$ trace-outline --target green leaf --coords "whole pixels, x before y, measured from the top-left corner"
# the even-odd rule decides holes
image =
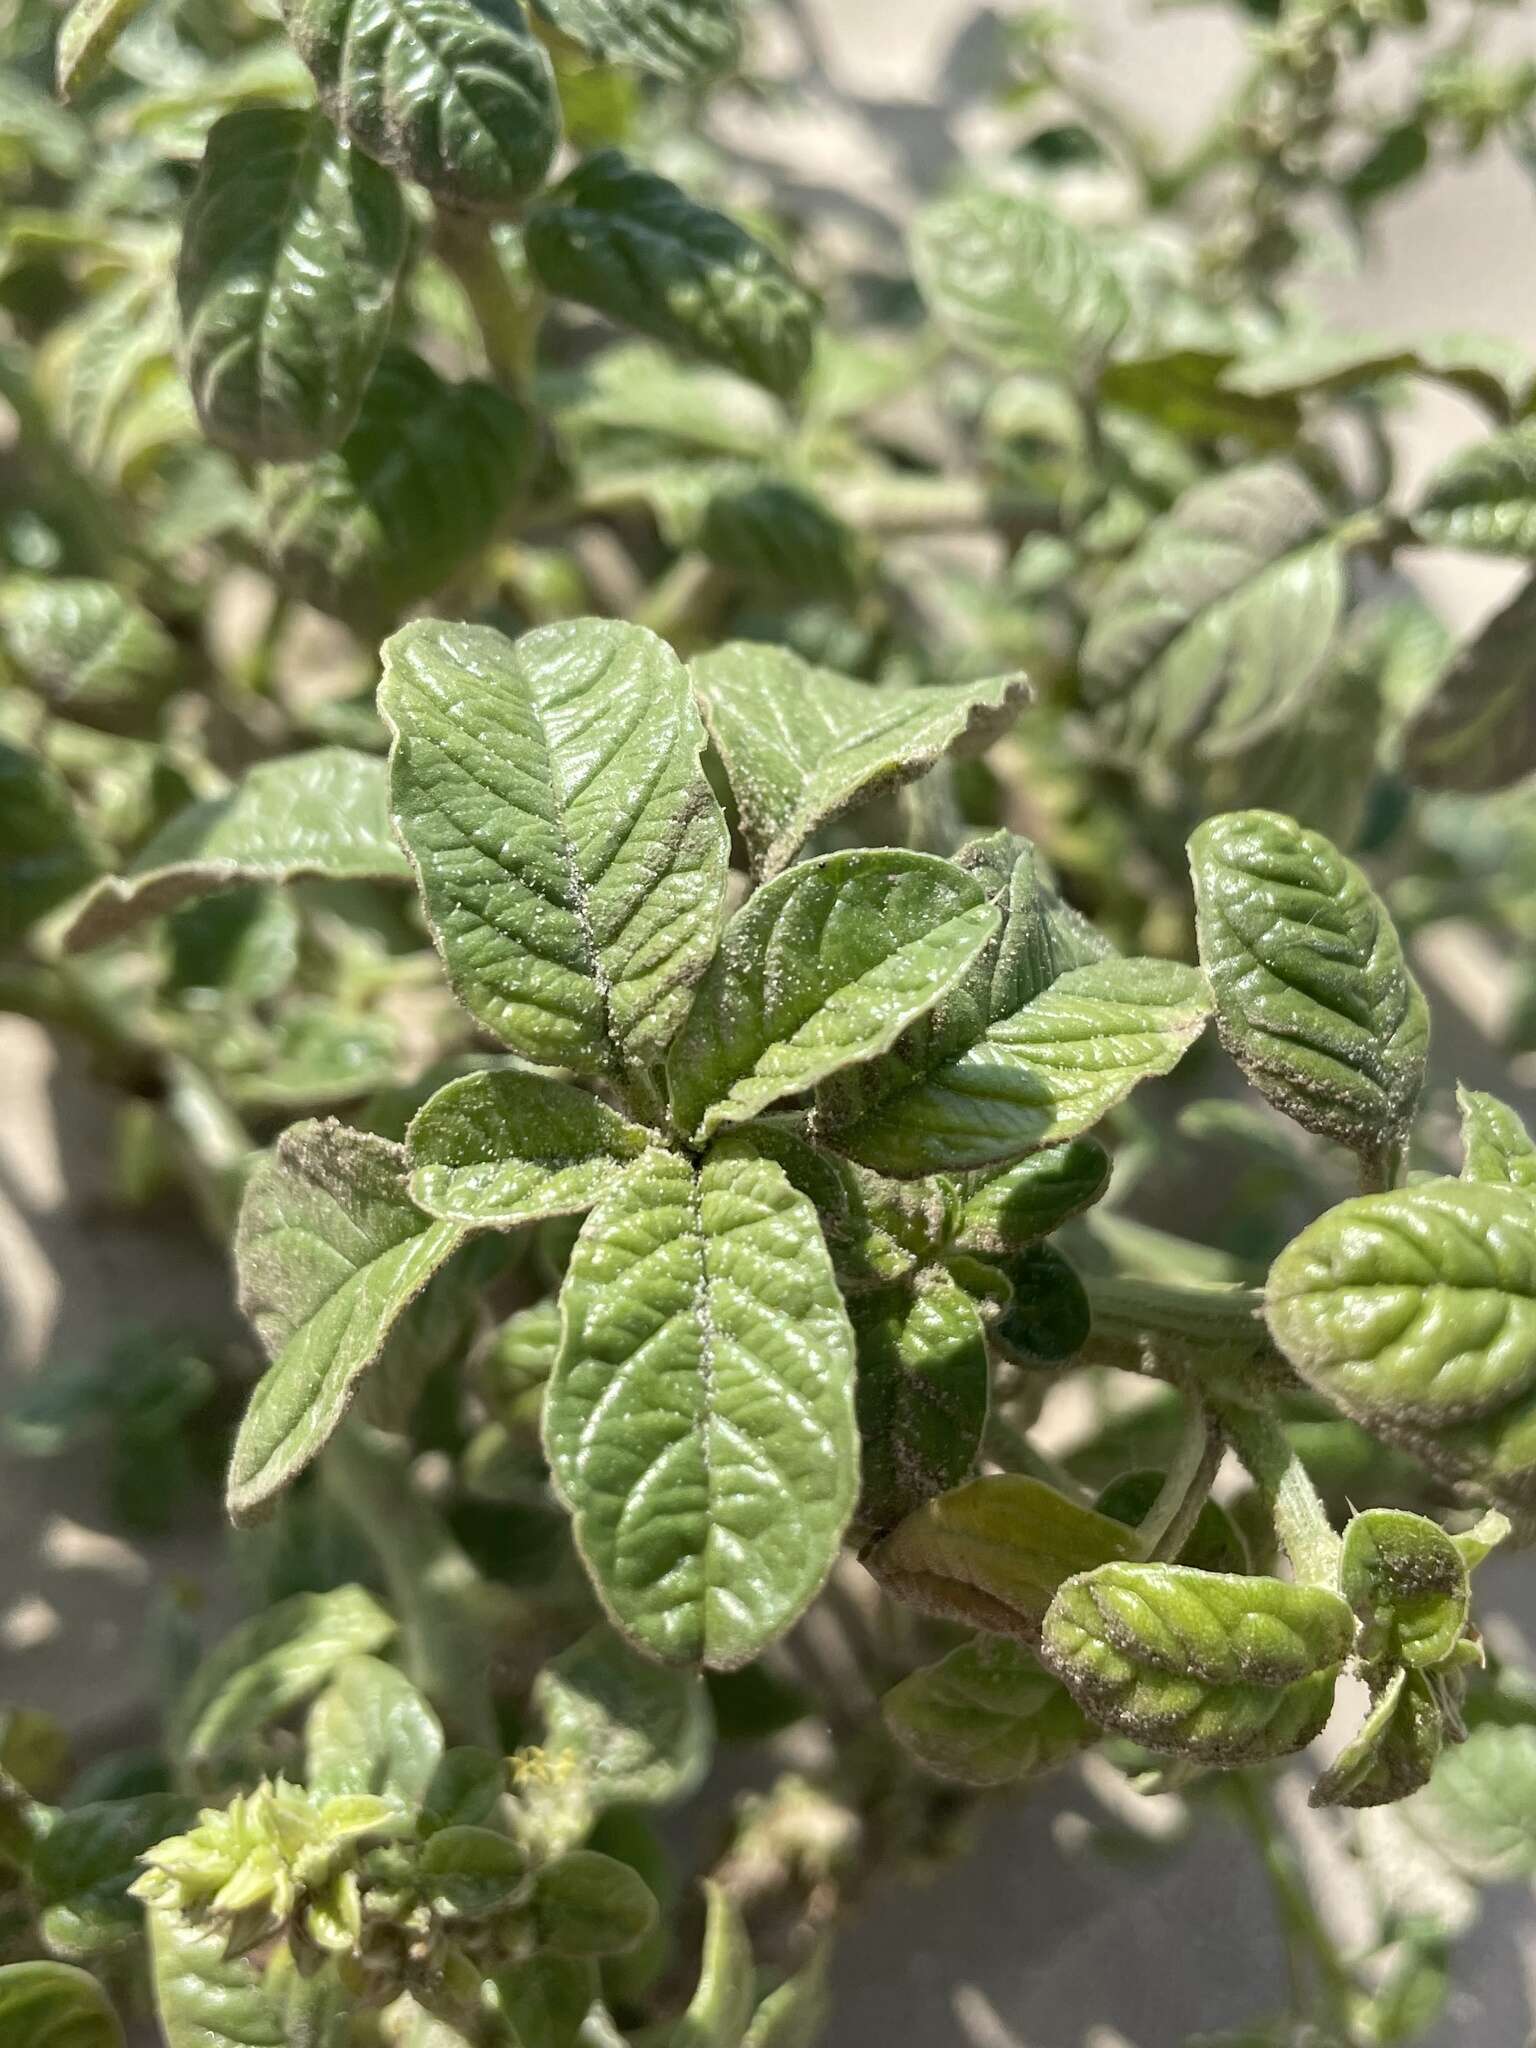
[[[1391,917],[1362,874],[1326,839],[1276,812],[1229,813],[1203,824],[1189,841],[1201,959],[1216,995],[1218,1027],[1225,1047],[1265,1097],[1305,1128],[1341,1141],[1369,1162],[1390,1158],[1406,1139],[1423,1080],[1429,1033],[1428,1006],[1406,963]]]
[[[1291,1243],[1270,1269],[1266,1313],[1273,1337],[1305,1380],[1369,1428],[1380,1418],[1431,1430],[1469,1418],[1493,1416],[1536,1388],[1536,1197],[1523,1188],[1441,1179],[1347,1201],[1326,1213]]]
[[[1054,372],[1086,384],[1101,366],[1130,314],[1118,277],[1088,239],[1051,208],[1037,201],[1000,192],[976,191],[932,205],[920,215],[913,233],[913,261],[918,283],[934,317],[956,343],[1015,369]]]
[[[284,0],[283,15],[290,36],[314,77],[329,116],[369,155],[419,183],[448,206],[479,212],[511,213],[543,184],[560,139],[560,117],[552,65],[517,0]]]
[[[1330,534],[1328,512],[1304,478],[1276,461],[1231,471],[1190,488],[1150,530],[1130,560],[1112,574],[1096,599],[1080,662],[1085,699],[1128,757],[1217,758],[1249,748],[1294,718],[1324,669],[1344,607],[1346,578],[1342,551]]]
[[[693,1674],[660,1667],[638,1655],[613,1630],[600,1625],[547,1663],[535,1681],[534,1701],[543,1718],[548,1753],[571,1760],[579,1769],[584,1791],[596,1808],[612,1805],[653,1806],[670,1804],[695,1792],[707,1773],[713,1742],[712,1714],[703,1682]]]
[[[809,1962],[760,2001],[744,2037],[743,2048],[814,2048],[823,2038],[831,2007],[829,1976],[831,1957],[830,1937],[823,1937]]]
[[[659,1150],[627,1169],[589,1218],[575,1246],[562,1294],[562,1344],[545,1403],[545,1441],[557,1485],[575,1513],[576,1538],[606,1606],[623,1632],[651,1657],[728,1669],[747,1661],[794,1619],[825,1581],[853,1507],[858,1485],[852,1336],[813,1209],[772,1161],[718,1146],[701,1165]]]
[[[102,1987],[86,1971],[57,1962],[33,1961],[0,1966],[0,2048],[122,2048],[124,2033]]]
[[[674,84],[698,85],[736,67],[742,40],[736,0],[533,0],[534,10],[598,63],[631,67]]]
[[[1308,1802],[1314,1807],[1335,1806],[1358,1809],[1396,1803],[1427,1785],[1442,1749],[1444,1728],[1442,1711],[1424,1674],[1399,1667],[1390,1673],[1361,1728],[1312,1787]]]
[[[1093,1317],[1084,1285],[1068,1261],[1050,1244],[1036,1244],[1003,1260],[1001,1269],[1011,1289],[1011,1297],[989,1332],[998,1348],[1015,1362],[1030,1368],[1061,1365],[1074,1357],[1088,1341]]]
[[[1041,1670],[1032,1654],[1008,1638],[982,1635],[900,1682],[881,1702],[885,1723],[902,1747],[937,1776],[970,1786],[992,1788],[1024,1782],[1072,1758],[1097,1739],[1097,1733],[1059,1682]]]
[[[349,433],[388,334],[395,290],[410,242],[410,221],[396,180],[346,140],[316,111],[253,106],[226,114],[212,126],[186,217],[177,272],[183,360],[200,421],[209,438],[242,454],[271,461],[305,458],[334,446]]]
[[[463,1226],[429,1220],[408,1200],[404,1149],[332,1121],[291,1126],[247,1182],[235,1246],[241,1305],[273,1363],[251,1397],[234,1446],[227,1485],[228,1509],[238,1522],[255,1517],[310,1464],[343,1420],[363,1374],[378,1361],[394,1324],[469,1235]]]
[[[1536,1146],[1520,1117],[1507,1105],[1490,1094],[1458,1086],[1457,1097],[1464,1150],[1463,1179],[1488,1184],[1499,1184],[1536,1190]]]
[[[145,6],[147,0],[73,0],[58,30],[55,46],[55,89],[61,100],[69,101],[95,81],[106,68],[116,42]]]
[[[705,736],[681,665],[667,646],[644,628],[589,618],[544,628],[513,643],[491,628],[418,621],[386,643],[379,706],[392,730],[391,785],[397,822],[418,873],[433,932],[459,996],[480,1021],[530,1061],[604,1075],[663,1055],[715,950],[722,918],[728,847],[726,825],[698,763]]]
[[[374,636],[403,608],[437,590],[493,539],[518,502],[536,450],[532,417],[519,400],[483,381],[447,382],[410,350],[389,345],[364,393],[356,422],[339,447],[313,460],[267,468],[261,478],[262,513],[268,553],[277,579],[294,595]]]
[[[1536,1726],[1489,1724],[1474,1729],[1465,1743],[1444,1752],[1430,1785],[1403,1808],[1403,1816],[1419,1839],[1438,1851],[1459,1874],[1481,1885],[1529,1879],[1536,1871]]]
[[[1277,1580],[1200,1572],[1181,1565],[1115,1562],[1066,1581],[1054,1600],[1044,1625],[1041,1654],[1092,1720],[1149,1748],[1223,1766],[1256,1762],[1302,1749],[1320,1731],[1330,1711],[1337,1672],[1352,1648],[1355,1620],[1342,1599],[1327,1590]]]
[[[204,1932],[165,1909],[148,1913],[155,2013],[167,2048],[289,2048],[286,2020],[277,2001],[268,1991],[256,1966],[246,1958],[226,1958],[221,1931]]]
[[[1536,423],[1526,421],[1461,448],[1433,474],[1412,517],[1416,533],[1426,544],[1523,557],[1536,554]]]
[[[1411,780],[1423,788],[1480,793],[1506,788],[1536,768],[1536,673],[1531,652],[1536,629],[1536,582],[1523,584],[1512,599],[1460,650],[1408,733],[1406,745],[1406,770]]]
[[[418,1827],[423,1836],[445,1827],[488,1824],[495,1812],[497,1804],[507,1787],[507,1765],[505,1759],[486,1750],[465,1746],[448,1749],[441,1757],[422,1796]]]
[[[814,492],[802,484],[774,475],[730,474],[708,494],[692,542],[705,559],[749,585],[774,595],[830,604],[853,604],[869,576],[869,556],[857,533]]]
[[[178,659],[175,641],[150,611],[111,583],[76,577],[11,576],[0,582],[0,651],[13,669],[55,708],[73,718],[110,729],[144,724],[177,682]]]
[[[1135,1557],[1135,1536],[1121,1524],[1076,1503],[1038,1480],[1016,1474],[998,1474],[976,1479],[922,1506],[862,1555],[862,1561],[887,1592],[926,1613],[1034,1644],[1056,1591],[1066,1578],[1108,1561]]]
[[[305,1728],[305,1781],[309,1791],[322,1795],[365,1794],[395,1799],[413,1809],[423,1805],[445,1750],[442,1726],[430,1705],[398,1669],[371,1656],[357,1656],[342,1663],[310,1711]]]
[[[955,1234],[955,1245],[966,1250],[997,1254],[1022,1251],[1098,1201],[1106,1190],[1111,1172],[1110,1156],[1096,1140],[1081,1137],[1034,1153],[996,1173],[973,1181],[968,1187]]]
[[[200,802],[167,823],[135,857],[121,876],[106,877],[80,906],[65,934],[66,949],[78,952],[120,937],[145,920],[215,892],[313,877],[333,881],[409,879],[409,867],[389,831],[386,771],[378,759],[343,748],[325,748],[255,765],[227,795]]]
[[[986,1422],[989,1396],[989,1370],[985,1331],[974,1301],[941,1270],[922,1275],[915,1287],[902,1286],[856,1297],[850,1307],[857,1341],[857,1412],[862,1444],[863,1483],[858,1519],[877,1529],[887,1529],[931,1497],[959,1485],[973,1471]]]
[[[769,249],[727,216],[693,200],[670,180],[635,165],[614,149],[587,158],[531,215],[525,237],[533,271],[552,294],[580,302],[680,352],[724,365],[781,396],[793,395],[809,370],[817,316],[817,305]]]
[[[723,1887],[707,1879],[702,1883],[706,1898],[706,1924],[698,1985],[685,2013],[667,2037],[667,2048],[742,2048],[753,2014],[755,1982],[750,1938],[739,1907]]]
[[[1385,1661],[1418,1669],[1444,1664],[1451,1656],[1467,1624],[1470,1602],[1468,1569],[1453,1539],[1432,1520],[1404,1511],[1381,1508],[1356,1514],[1344,1530],[1339,1589],[1358,1617],[1362,1628],[1357,1654],[1366,1662]]]
[[[541,1867],[535,1879],[531,1903],[536,1936],[542,1948],[572,1959],[618,1954],[637,1945],[651,1930],[657,1920],[657,1903],[646,1885],[629,1866],[597,1851],[575,1850]]]
[[[161,1840],[191,1824],[197,1811],[194,1802],[176,1795],[156,1793],[128,1799],[86,1803],[60,1814],[39,1842],[30,1868],[30,1881],[41,1911],[41,1928],[49,1949],[57,1955],[80,1959],[137,1942],[142,1929],[142,1909],[128,1894],[128,1887],[139,1875],[139,1857]]]
[[[780,1098],[807,1090],[834,1072],[887,1051],[903,1030],[959,981],[997,927],[997,915],[974,880],[935,856],[873,849],[829,855],[794,868],[759,890],[730,924],[667,1064],[673,1107],[682,1128],[703,1140],[723,1125],[751,1118]]]
[[[417,1114],[407,1136],[411,1199],[428,1214],[443,1220],[507,1229],[551,1216],[580,1214],[591,1207],[614,1174],[616,1164],[640,1156],[649,1136],[594,1097],[563,1082],[524,1072],[499,1071],[468,1074],[445,1085]]]
[[[735,641],[693,662],[691,671],[709,731],[726,769],[755,871],[765,880],[780,872],[813,834],[861,802],[920,777],[954,746],[979,750],[1006,729],[1029,694],[1024,677],[948,686],[872,686],[805,663],[787,648]]]
[[[570,1959],[542,1952],[496,1975],[495,1982],[501,2009],[513,2027],[518,2048],[574,2048],[599,1991],[596,1965],[589,1960]]]
[[[1493,413],[1507,415],[1511,407],[1511,390],[1529,377],[1519,349],[1475,335],[1433,337],[1414,347],[1387,338],[1351,332],[1285,334],[1279,341],[1248,354],[1223,372],[1223,389],[1256,398],[1342,394],[1408,375],[1448,383]]]
[[[372,1655],[396,1633],[393,1621],[363,1588],[351,1584],[325,1593],[298,1593],[237,1626],[199,1664],[176,1703],[169,1725],[169,1743],[178,1758],[193,1768],[235,1748],[325,1685],[337,1668],[351,1658]]]
[[[92,880],[101,865],[77,818],[66,786],[43,761],[0,740],[0,948],[16,943],[42,917]]]
[[[524,1884],[528,1874],[528,1858],[521,1845],[486,1825],[451,1825],[432,1832],[418,1862],[417,1881],[435,1913],[457,1917],[480,1918],[501,1911]]]

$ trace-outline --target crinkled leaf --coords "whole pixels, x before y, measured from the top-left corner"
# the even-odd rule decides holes
[[[1462,1178],[1481,1183],[1506,1185],[1536,1190],[1536,1145],[1516,1111],[1491,1094],[1459,1087],[1457,1094],[1464,1154]]]
[[[336,445],[350,430],[387,337],[395,288],[409,245],[411,223],[396,179],[338,134],[324,115],[311,110],[253,107],[226,114],[212,127],[186,217],[177,274],[184,363],[201,424],[209,438],[248,456],[276,462],[304,458]]]
[[[1266,1314],[1275,1340],[1308,1383],[1368,1426],[1380,1418],[1432,1430],[1470,1418],[1493,1417],[1536,1387],[1536,1194],[1521,1188],[1442,1178],[1348,1201],[1327,1212],[1291,1243],[1270,1269]]]
[[[361,1377],[380,1358],[393,1325],[469,1235],[462,1225],[431,1221],[407,1195],[404,1149],[332,1122],[292,1125],[250,1177],[242,1206],[235,1245],[242,1306],[273,1363],[251,1397],[233,1449],[227,1487],[227,1505],[237,1520],[255,1516],[317,1456],[346,1414]]]
[[[889,849],[833,854],[794,868],[759,890],[730,924],[667,1064],[673,1107],[683,1129],[703,1139],[725,1124],[749,1119],[782,1097],[813,1087],[834,1072],[887,1051],[908,1023],[935,1004],[966,972],[997,927],[998,917],[976,881],[938,857]]]
[[[628,66],[673,83],[694,85],[734,68],[741,51],[741,27],[736,0],[533,0],[534,10],[599,63]]]
[[[729,217],[695,201],[669,180],[632,163],[614,149],[589,157],[533,212],[527,227],[528,259],[541,282],[554,294],[580,302],[679,351],[723,365],[785,397],[796,392],[809,367],[817,317],[816,303],[770,250]]]
[[[855,1297],[851,1309],[857,1344],[857,1412],[862,1444],[862,1487],[858,1518],[875,1529],[887,1529],[928,1499],[960,1484],[973,1471],[986,1421],[989,1395],[989,1372],[985,1333],[975,1302],[947,1275],[937,1271],[923,1276],[915,1287],[903,1286]]]
[[[173,819],[142,848],[121,876],[105,878],[84,902],[65,933],[65,946],[77,952],[121,936],[144,920],[219,891],[314,877],[333,881],[409,879],[409,866],[389,832],[386,769],[377,758],[334,746],[256,765],[227,795],[202,801]]]
[[[1431,478],[1413,515],[1414,528],[1426,543],[1526,558],[1536,552],[1536,423],[1525,421],[1471,443],[1451,456]]]
[[[1081,1137],[1034,1153],[992,1175],[975,1179],[967,1189],[956,1232],[956,1244],[964,1249],[995,1254],[1024,1250],[1099,1200],[1107,1188],[1111,1170],[1110,1156],[1096,1140]]]
[[[1066,1258],[1050,1244],[1035,1244],[1002,1260],[1000,1268],[1009,1285],[1010,1297],[989,1330],[996,1347],[1017,1363],[1029,1367],[1064,1365],[1087,1343],[1093,1321],[1084,1285]]]
[[[1313,1786],[1308,1802],[1314,1807],[1335,1806],[1357,1809],[1393,1804],[1427,1785],[1441,1752],[1444,1734],[1443,1714],[1425,1675],[1399,1667],[1392,1671],[1362,1726]]]
[[[29,1961],[0,1966],[0,2043],[5,2048],[122,2048],[123,2031],[110,2002],[96,1979],[82,1969],[54,1961]]]
[[[536,450],[531,414],[516,398],[484,381],[448,382],[409,350],[389,345],[365,390],[355,423],[339,447],[310,461],[275,465],[262,472],[261,495],[266,545],[276,577],[290,593],[371,635],[383,629],[402,608],[435,591],[492,539],[518,502]]]
[[[666,2048],[742,2048],[753,2014],[755,1981],[750,1938],[739,1907],[724,1887],[706,1879],[703,1885],[706,1898],[706,1923],[698,1984],[686,2012],[666,2037]]]
[[[560,116],[552,66],[518,0],[285,0],[283,12],[289,35],[315,77],[322,103],[336,123],[372,157],[415,180],[448,206],[493,213],[512,212],[543,184],[560,139]]]
[[[534,1928],[541,1948],[574,1959],[619,1954],[638,1945],[653,1929],[659,1911],[654,1897],[639,1875],[626,1864],[594,1850],[575,1850],[543,1866],[536,1875],[531,1900]]]
[[[900,1682],[882,1701],[882,1713],[889,1730],[911,1755],[939,1777],[972,1786],[990,1788],[1024,1782],[1075,1756],[1097,1739],[1097,1733],[1059,1682],[1042,1670],[1032,1653],[1005,1637],[982,1635]]]
[[[342,1663],[312,1707],[305,1726],[305,1782],[312,1792],[326,1796],[365,1794],[392,1798],[413,1809],[423,1804],[445,1751],[442,1727],[433,1709],[400,1670],[371,1656],[359,1656]]]
[[[1385,1660],[1419,1669],[1442,1664],[1450,1657],[1466,1625],[1471,1601],[1467,1567],[1451,1536],[1427,1518],[1404,1511],[1378,1507],[1353,1516],[1344,1533],[1339,1588],[1361,1622],[1359,1654],[1367,1662]]]
[[[863,1562],[889,1593],[924,1612],[1034,1644],[1047,1611],[1061,1582],[1094,1566],[1136,1555],[1135,1537],[1123,1525],[1082,1506],[1036,1479],[999,1473],[970,1481],[913,1512],[863,1555]]]
[[[611,1179],[617,1164],[639,1156],[649,1136],[593,1096],[558,1080],[523,1072],[499,1071],[469,1074],[447,1084],[417,1113],[407,1137],[411,1198],[428,1214],[441,1219],[505,1229],[552,1216],[578,1214],[590,1208]]]
[[[1119,279],[1088,238],[1047,204],[1005,193],[976,191],[930,206],[917,220],[912,243],[914,269],[924,297],[938,322],[958,344],[1016,369],[1056,372],[1081,382],[1093,378],[1128,318],[1129,308]]]
[[[55,88],[61,100],[69,101],[97,79],[106,68],[116,42],[142,10],[147,0],[73,0],[58,30],[55,46]]]
[[[813,1208],[770,1160],[720,1146],[698,1167],[679,1155],[655,1151],[624,1172],[589,1218],[575,1246],[562,1293],[562,1344],[544,1406],[546,1445],[557,1483],[575,1515],[577,1540],[606,1606],[623,1632],[650,1656],[728,1669],[745,1662],[790,1623],[819,1589],[833,1561],[858,1490],[858,1462],[853,1400],[853,1339]]]
[[[858,803],[923,775],[950,747],[983,747],[1011,722],[1029,692],[1022,676],[946,686],[872,686],[805,663],[788,648],[736,641],[693,662],[691,671],[710,731],[737,799],[741,829],[759,876],[769,878],[786,866],[811,835]]]
[[[1185,1566],[1131,1562],[1108,1564],[1068,1581],[1057,1594],[1044,1623],[1041,1654],[1092,1720],[1149,1748],[1217,1765],[1240,1765],[1283,1755],[1303,1747],[1320,1731],[1330,1711],[1337,1672],[1352,1648],[1355,1618],[1340,1597],[1324,1589],[1271,1579],[1199,1572]]]
[[[168,1724],[170,1747],[183,1762],[195,1766],[234,1748],[318,1690],[349,1658],[367,1656],[381,1649],[396,1632],[393,1620],[362,1587],[350,1584],[324,1593],[298,1593],[238,1625],[198,1664],[177,1701]]]
[[[43,916],[90,882],[101,865],[76,814],[67,788],[50,767],[34,755],[0,741],[0,947],[15,943]]]
[[[1329,534],[1329,514],[1304,478],[1285,464],[1269,463],[1229,472],[1194,486],[1148,533],[1130,560],[1111,576],[1096,599],[1081,659],[1084,696],[1128,754],[1217,757],[1244,750],[1294,717],[1324,666],[1343,610],[1346,580],[1343,552]]]
[[[534,1700],[544,1720],[547,1752],[578,1767],[586,1794],[597,1808],[613,1804],[649,1806],[670,1804],[696,1790],[707,1772],[713,1741],[712,1713],[703,1683],[696,1675],[659,1666],[638,1655],[616,1632],[604,1626],[593,1629],[545,1665],[534,1685]]]
[[[149,1912],[151,1972],[155,2012],[167,2048],[289,2048],[287,2024],[278,2000],[269,1992],[256,1965],[246,1957],[226,1958],[223,1933],[202,1931],[168,1910]]]
[[[58,1956],[81,1958],[136,1942],[142,1930],[142,1909],[129,1895],[129,1886],[140,1874],[139,1858],[158,1842],[190,1825],[196,1814],[195,1802],[177,1795],[156,1793],[77,1805],[58,1816],[37,1845],[28,1876],[41,1912],[41,1928],[50,1950]],[[0,2023],[0,2042],[6,2038]]]
[[[380,708],[392,728],[391,789],[398,824],[417,870],[434,934],[461,1000],[514,1050],[539,1063],[605,1074],[657,1060],[671,1040],[716,946],[722,917],[728,847],[725,822],[699,766],[704,734],[682,667],[665,643],[637,625],[589,618],[544,628],[513,643],[491,628],[418,621],[386,643]]]
[[[71,718],[108,727],[142,725],[176,684],[178,665],[177,648],[169,633],[145,607],[113,584],[86,578],[17,575],[0,582],[0,655],[31,687]]]
[[[1341,1141],[1369,1161],[1390,1156],[1406,1137],[1422,1085],[1429,1034],[1428,1006],[1406,963],[1391,917],[1364,877],[1326,838],[1273,811],[1227,813],[1202,825],[1189,841],[1201,959],[1215,991],[1218,1025],[1224,1045],[1264,1096],[1306,1128]]]
[[[1536,637],[1536,580],[1523,585],[1459,652],[1407,735],[1406,766],[1409,777],[1421,787],[1479,793],[1505,788],[1536,769],[1536,662],[1531,651]]]

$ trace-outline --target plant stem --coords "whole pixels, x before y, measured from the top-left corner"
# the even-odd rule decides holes
[[[1286,1938],[1293,1998],[1299,2019],[1308,2017],[1305,1961],[1315,1968],[1327,2022],[1341,2040],[1349,2038],[1349,2019],[1356,1989],[1311,1898],[1294,1848],[1274,1810],[1267,1781],[1257,1771],[1233,1771],[1225,1782],[1232,1802],[1258,1848]]]
[[[709,636],[710,625],[729,586],[729,578],[702,555],[685,551],[657,581],[637,612],[637,621],[684,652]]]
[[[1178,1558],[1209,1495],[1224,1455],[1225,1444],[1197,1393],[1191,1399],[1180,1444],[1156,1500],[1139,1526],[1145,1556],[1150,1560],[1166,1561]]]
[[[1080,1356],[1081,1362],[1194,1383],[1220,1396],[1250,1400],[1257,1386],[1284,1387],[1295,1383],[1289,1367],[1271,1339],[1262,1318],[1262,1294],[1255,1289],[1178,1286],[1139,1278],[1084,1276],[1092,1313],[1092,1333]]]
[[[1238,1404],[1221,1406],[1220,1423],[1241,1461],[1259,1487],[1298,1582],[1337,1591],[1341,1545],[1310,1476],[1278,1422],[1265,1411]]]
[[[464,291],[478,326],[489,368],[495,378],[513,392],[525,394],[533,379],[542,309],[541,297],[531,288],[521,292],[515,288],[495,244],[488,223],[439,204],[436,211],[435,245]]]
[[[1033,1445],[1026,1436],[1003,1417],[995,1413],[989,1415],[983,1440],[983,1455],[1003,1471],[1039,1480],[1080,1503],[1086,1504],[1091,1496],[1062,1468]]]

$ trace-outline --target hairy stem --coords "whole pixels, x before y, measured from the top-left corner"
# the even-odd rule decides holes
[[[1225,1444],[1198,1394],[1191,1399],[1180,1443],[1157,1498],[1138,1528],[1147,1559],[1166,1562],[1178,1558],[1208,1498],[1224,1455]]]
[[[1179,1286],[1140,1278],[1085,1276],[1092,1314],[1092,1330],[1079,1362],[1189,1382],[1222,1396],[1251,1399],[1256,1388],[1292,1386],[1295,1376],[1271,1339],[1262,1317],[1263,1295],[1256,1289]]]
[[[533,378],[543,306],[541,296],[530,287],[519,292],[510,278],[486,222],[440,205],[436,211],[435,246],[465,293],[478,326],[489,368],[495,378],[513,392],[525,394]]]
[[[1241,1461],[1258,1486],[1298,1582],[1337,1590],[1341,1543],[1310,1476],[1277,1420],[1264,1411],[1233,1403],[1220,1409],[1221,1425]]]

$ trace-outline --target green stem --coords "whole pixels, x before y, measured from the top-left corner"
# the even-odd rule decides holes
[[[1266,1412],[1236,1403],[1220,1407],[1220,1423],[1238,1456],[1258,1486],[1298,1582],[1338,1590],[1341,1543],[1308,1472],[1278,1422]]]
[[[1267,1781],[1256,1771],[1234,1771],[1225,1780],[1229,1796],[1258,1849],[1286,1938],[1293,1997],[1298,2018],[1308,2018],[1305,1961],[1316,1971],[1326,2022],[1341,2040],[1348,2038],[1356,1988],[1313,1902],[1293,1846],[1275,1812]]]
[[[683,552],[651,589],[637,613],[637,622],[685,652],[707,639],[730,583],[728,576],[700,554]]]
[[[1157,1498],[1138,1528],[1145,1556],[1150,1560],[1169,1561],[1178,1558],[1204,1506],[1221,1464],[1226,1446],[1197,1394],[1190,1403],[1181,1440]]]
[[[1092,1332],[1080,1358],[1085,1363],[1194,1383],[1218,1395],[1249,1399],[1258,1386],[1291,1386],[1294,1377],[1269,1335],[1262,1316],[1263,1295],[1249,1288],[1185,1287],[1136,1278],[1085,1276],[1092,1314]]]
[[[532,288],[520,292],[513,285],[485,220],[439,205],[436,212],[435,245],[464,291],[478,325],[489,368],[497,380],[516,393],[525,394],[533,379],[543,300]]]

